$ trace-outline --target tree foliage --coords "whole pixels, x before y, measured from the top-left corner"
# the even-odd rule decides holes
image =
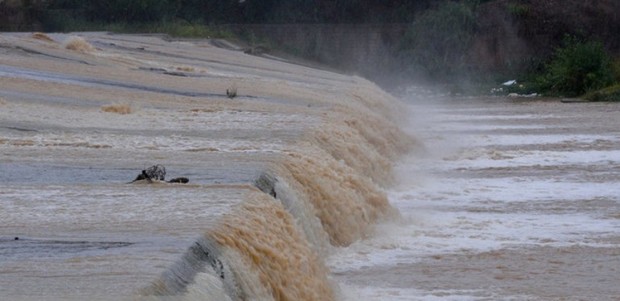
[[[553,59],[547,64],[545,74],[539,79],[542,90],[547,90],[557,94],[562,94],[566,96],[578,96],[590,91],[602,88],[611,85],[614,81],[614,73],[611,59],[600,42],[589,41],[585,42],[573,37],[567,37],[564,41],[564,45],[556,50]]]
[[[470,56],[472,43],[477,34],[490,31],[482,23],[478,29],[477,9],[481,3],[496,1],[498,5],[489,4],[493,9],[507,3],[506,8],[515,19],[532,18],[547,19],[534,14],[532,1],[469,0],[229,0],[21,0],[0,1],[0,30],[42,30],[47,31],[102,30],[144,32],[164,32],[179,36],[215,36],[224,31],[227,26],[209,26],[221,24],[277,24],[392,23],[411,24],[403,37],[400,26],[396,37],[381,34],[380,41],[390,47],[390,52],[381,55],[397,57],[386,69],[399,75],[448,82],[468,76],[477,76],[475,65]],[[614,81],[620,81],[620,57],[613,65],[600,43],[586,42],[571,39],[556,51],[552,61],[544,65],[549,52],[537,53],[532,61],[541,63],[532,64],[533,75],[527,78],[537,88],[537,92],[548,91],[568,96],[576,95],[608,85]],[[319,39],[309,35],[307,39],[309,45],[316,44]],[[313,59],[312,52],[303,52],[307,58]],[[532,30],[546,32],[539,25]],[[613,45],[613,39],[607,39],[606,46]],[[550,44],[560,43],[555,38]],[[536,36],[526,36],[530,41]],[[243,29],[243,26],[228,26]]]
[[[83,2],[87,16],[91,19],[95,19],[104,21],[145,22],[161,20],[167,17],[169,13],[170,4],[168,0],[110,0],[106,1],[92,0],[88,0]]]
[[[401,45],[403,62],[412,68],[411,72],[421,76],[433,78],[450,78],[455,76],[466,68],[465,63],[465,55],[473,39],[476,28],[475,6],[477,2],[459,2],[445,1],[433,9],[427,10],[416,19],[409,29]]]
[[[108,1],[90,0],[50,0],[45,2],[48,9],[74,9],[85,13],[85,17],[92,21],[115,22],[125,22],[129,23],[181,19],[191,22],[205,22],[209,24],[235,23],[239,24],[260,23],[370,23],[385,22],[392,23],[412,21],[415,13],[430,6],[433,0],[395,0],[391,1],[377,0],[112,0]]]

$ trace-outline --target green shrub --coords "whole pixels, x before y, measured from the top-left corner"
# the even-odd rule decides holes
[[[614,77],[616,82],[620,83],[620,56],[613,61],[612,66]]]
[[[526,17],[529,13],[529,6],[522,4],[509,3],[507,7],[510,14],[517,17]]]
[[[589,93],[584,96],[585,99],[591,101],[609,101],[620,102],[620,84],[616,84],[616,85],[592,92]]]
[[[590,91],[602,88],[611,85],[614,81],[614,76],[611,59],[606,53],[601,43],[591,41],[587,42],[583,42],[573,37],[567,37],[564,42],[564,46],[556,50],[553,58],[550,63],[546,65],[546,71],[544,75],[539,78],[540,87],[545,90],[557,95],[572,96],[578,96]]]
[[[125,22],[129,23],[150,22],[158,21],[172,16],[171,6],[167,0],[111,0],[105,1],[93,0],[85,1],[83,5],[87,16],[93,20],[109,22]]]

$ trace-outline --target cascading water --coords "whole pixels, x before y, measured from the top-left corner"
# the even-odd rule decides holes
[[[417,144],[399,129],[399,120],[404,119],[403,106],[369,81],[214,47],[207,41],[167,41],[158,37],[85,33],[78,39],[59,34],[41,40],[41,34],[0,34],[0,151],[6,164],[2,170],[0,217],[4,224],[0,236],[0,259],[6,263],[0,270],[0,283],[7,283],[5,296],[70,300],[126,299],[185,300],[339,300],[340,292],[324,262],[334,251],[371,235],[375,223],[398,215],[382,189],[392,181],[391,166],[394,160]],[[126,185],[139,171],[153,164],[165,164],[167,173],[189,178],[189,184]],[[61,42],[69,39],[91,44],[82,51]],[[38,257],[5,255],[14,252],[24,254],[34,246]],[[234,85],[239,93],[229,99],[224,92]],[[17,278],[36,279],[35,283],[19,282]],[[21,242],[4,238],[22,236]]]

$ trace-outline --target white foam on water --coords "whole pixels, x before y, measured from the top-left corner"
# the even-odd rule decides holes
[[[469,123],[473,121],[486,121],[501,120],[506,121],[513,120],[517,120],[521,121],[526,120],[532,120],[544,118],[553,118],[557,116],[553,114],[543,114],[539,115],[535,114],[519,114],[497,115],[483,115],[473,116],[470,114],[449,114],[451,115],[449,119],[453,122],[465,122]]]
[[[575,144],[579,143],[588,144],[599,142],[607,142],[620,140],[620,136],[613,133],[604,134],[600,133],[594,135],[578,134],[556,135],[532,134],[525,135],[519,134],[507,134],[499,136],[495,136],[491,137],[487,136],[477,137],[476,142],[482,145],[502,145],[506,146],[515,145],[523,145],[527,146],[529,145],[552,144]]]
[[[512,124],[506,125],[484,124],[470,124],[463,121],[450,121],[446,123],[445,127],[454,126],[458,126],[459,130],[466,131],[470,130],[473,131],[478,131],[501,130],[523,130],[544,129],[549,128],[538,125],[532,124]]]
[[[476,254],[503,249],[531,247],[567,247],[574,246],[600,248],[617,247],[613,240],[620,232],[620,219],[607,217],[607,209],[620,207],[620,191],[613,175],[620,162],[620,152],[617,148],[618,136],[612,132],[589,135],[570,130],[563,134],[528,134],[527,128],[553,130],[567,126],[561,118],[522,125],[484,123],[499,120],[509,122],[513,119],[536,119],[536,114],[510,115],[510,104],[504,106],[492,106],[486,110],[477,107],[467,108],[417,108],[433,112],[437,120],[424,116],[418,133],[429,148],[429,156],[407,158],[397,165],[395,172],[400,182],[388,191],[390,203],[400,211],[403,220],[378,225],[373,236],[357,242],[345,249],[339,249],[327,262],[342,285],[345,300],[532,300],[541,297],[514,294],[490,289],[450,290],[451,284],[438,282],[435,286],[443,289],[430,290],[418,288],[413,280],[410,287],[375,285],[371,282],[361,284],[359,279],[368,279],[376,271],[394,271],[434,257],[440,258],[448,254]],[[489,132],[472,134],[471,130],[502,130],[506,129],[527,130],[520,135]],[[602,143],[610,145],[604,149],[578,149],[579,144]],[[540,118],[561,115],[555,113],[541,112]],[[565,144],[565,149],[557,150],[550,146],[554,144]],[[531,145],[549,146],[539,151]],[[600,176],[598,180],[589,178],[592,174]],[[423,271],[410,270],[410,276]],[[476,123],[465,124],[468,119]],[[488,112],[503,113],[497,116]]]
[[[561,152],[553,151],[526,151],[522,150],[508,151],[501,151],[485,148],[473,148],[462,151],[454,156],[445,157],[443,161],[448,161],[444,167],[448,169],[459,168],[496,168],[500,167],[539,166],[553,166],[575,164],[587,166],[594,164],[616,164],[620,163],[620,150],[600,151],[573,151],[569,152],[565,151]]]
[[[486,297],[475,296],[481,292],[480,291],[474,290],[443,290],[433,291],[431,295],[426,291],[418,290],[414,289],[388,288],[348,285],[341,285],[344,292],[341,299],[348,300],[389,301],[464,301],[487,300],[489,299]]]
[[[392,203],[400,208],[407,209],[422,202],[429,202],[436,207],[445,204],[471,205],[476,204],[528,202],[535,201],[553,201],[557,200],[568,201],[579,201],[597,198],[615,199],[618,195],[618,188],[614,182],[592,183],[585,185],[568,180],[563,182],[551,180],[533,180],[525,178],[502,178],[498,179],[451,179],[440,182],[432,182],[428,179],[425,186],[407,190],[401,187],[390,193]],[[430,189],[438,189],[433,191]]]
[[[469,252],[486,252],[502,248],[525,245],[564,246],[575,245],[599,247],[614,246],[607,243],[601,243],[596,238],[617,234],[620,230],[620,221],[612,219],[602,219],[598,216],[592,216],[578,212],[558,214],[540,214],[527,209],[522,212],[508,213],[502,212],[490,213],[474,204],[470,206],[461,204],[459,198],[445,199],[441,201],[428,201],[414,196],[415,205],[411,205],[412,199],[399,199],[392,194],[393,205],[401,210],[405,221],[395,224],[383,224],[378,226],[374,236],[356,243],[347,249],[341,250],[330,259],[330,266],[334,272],[339,273],[373,267],[413,263],[425,256],[450,253]]]

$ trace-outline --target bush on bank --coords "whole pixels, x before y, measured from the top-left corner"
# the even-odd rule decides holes
[[[590,41],[581,41],[574,37],[566,37],[563,46],[556,49],[555,53],[552,59],[546,67],[546,71],[539,79],[540,88],[553,94],[568,96],[577,96],[582,95],[587,92],[603,88],[614,83],[614,75],[611,59],[600,42]]]
[[[589,101],[593,101],[595,102],[599,101],[610,102],[620,102],[620,84],[616,84],[616,85],[592,92],[586,94],[583,98]]]
[[[620,60],[615,61],[609,56],[600,42],[596,41],[589,41],[571,36],[567,36],[561,46],[556,48],[552,57],[546,62],[532,65],[528,74],[520,76],[519,84],[501,88],[501,92],[506,93],[529,94],[534,93],[551,96],[577,97],[584,96],[601,101],[606,101],[614,96],[614,90],[611,86],[620,82]]]

